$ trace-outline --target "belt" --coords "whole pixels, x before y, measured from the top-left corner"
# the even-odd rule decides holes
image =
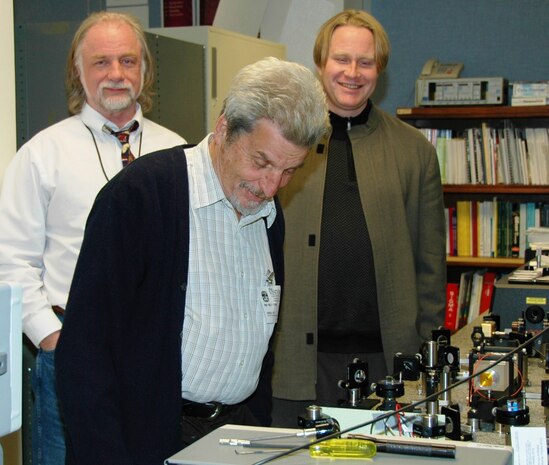
[[[217,418],[221,413],[226,411],[232,407],[231,405],[223,404],[215,401],[204,403],[199,403],[183,399],[182,398],[182,415],[191,417],[200,418],[208,420],[213,420]]]
[[[52,306],[53,311],[56,315],[60,316],[64,316],[65,310],[59,306],[55,305],[56,306]]]

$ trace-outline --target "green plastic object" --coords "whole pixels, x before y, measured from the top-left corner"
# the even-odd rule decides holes
[[[310,446],[310,453],[311,457],[320,458],[320,457],[333,458],[372,458],[377,452],[376,444],[372,441],[360,439],[330,439]]]

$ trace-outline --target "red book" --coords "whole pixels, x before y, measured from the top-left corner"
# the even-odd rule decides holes
[[[458,299],[459,285],[456,283],[447,283],[446,288],[446,307],[444,327],[453,331],[457,329],[458,323]]]
[[[494,284],[496,277],[496,273],[492,272],[486,272],[484,276],[479,312],[481,314],[490,310],[493,296]]]

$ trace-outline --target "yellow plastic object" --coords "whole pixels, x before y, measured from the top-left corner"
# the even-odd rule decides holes
[[[311,457],[320,458],[318,457],[337,458],[371,458],[375,455],[377,450],[376,445],[374,442],[368,440],[358,439],[342,439],[336,438],[323,441],[309,447]]]

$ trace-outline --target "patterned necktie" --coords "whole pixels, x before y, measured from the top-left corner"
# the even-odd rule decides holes
[[[130,137],[130,133],[135,131],[139,128],[139,123],[135,120],[132,125],[128,128],[117,132],[105,125],[104,127],[104,131],[116,137],[120,141],[121,145],[121,155],[123,167],[127,166],[130,163],[135,160],[135,156],[132,154],[129,141]]]

